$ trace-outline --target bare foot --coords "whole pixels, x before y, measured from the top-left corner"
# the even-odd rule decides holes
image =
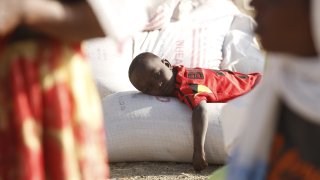
[[[194,168],[196,172],[199,172],[203,170],[208,167],[208,164],[205,158],[205,156],[204,152],[196,152],[196,150],[193,154],[193,161],[192,163]]]

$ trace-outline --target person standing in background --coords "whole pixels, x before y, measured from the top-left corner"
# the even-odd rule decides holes
[[[290,179],[320,179],[320,144],[314,141],[320,137],[320,98],[319,94],[320,86],[320,62],[319,58],[320,46],[319,22],[320,16],[320,0],[252,0],[251,4],[256,10],[255,18],[257,22],[256,32],[260,37],[262,45],[267,52],[267,67],[261,82],[253,92],[249,108],[249,112],[246,116],[248,129],[243,129],[243,133],[237,141],[230,160],[227,178],[232,180],[251,179],[279,179],[283,180]]]
[[[85,179],[89,180],[98,179],[107,179],[109,175],[108,161],[106,147],[106,143],[100,101],[86,61],[81,48],[81,41],[89,38],[105,36],[91,8],[85,0],[1,0],[0,5],[0,133],[0,179],[39,179]]]

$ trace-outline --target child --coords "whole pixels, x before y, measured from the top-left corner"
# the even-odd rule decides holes
[[[200,68],[194,68],[190,69],[182,66],[171,66],[168,60],[159,58],[160,57],[148,52],[140,54],[134,58],[129,68],[129,78],[134,87],[146,94],[158,96],[173,96],[178,98],[189,106],[193,110],[192,117],[192,123],[194,138],[193,166],[196,171],[200,171],[206,168],[208,165],[205,158],[204,145],[208,122],[206,103],[217,102],[225,102],[248,92],[257,84],[261,77],[260,73],[243,74],[226,70],[215,70]]]

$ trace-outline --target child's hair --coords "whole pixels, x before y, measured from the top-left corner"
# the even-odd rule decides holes
[[[128,74],[129,78],[129,80],[131,76],[136,67],[143,59],[148,59],[157,58],[159,57],[154,54],[149,52],[144,52],[142,53],[141,53],[134,58],[131,63],[129,69]]]

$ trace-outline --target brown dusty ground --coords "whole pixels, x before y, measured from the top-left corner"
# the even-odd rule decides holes
[[[177,179],[192,180],[203,180],[208,179],[208,176],[215,170],[221,166],[217,165],[211,165],[206,169],[200,173],[197,173],[194,171],[191,163],[185,163],[163,162],[132,162],[128,163],[111,163],[110,166],[111,175],[111,179],[118,180],[138,180],[142,179],[151,180],[173,180]]]

